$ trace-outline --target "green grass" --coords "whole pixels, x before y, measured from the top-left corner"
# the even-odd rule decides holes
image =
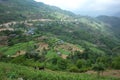
[[[84,48],[82,46],[78,45],[76,45],[79,49],[84,50]]]
[[[34,68],[22,66],[8,63],[4,63],[0,62],[0,80],[17,80],[19,78],[23,78],[25,80],[119,80],[119,79],[111,77],[106,77],[108,76],[104,77],[100,77],[99,79],[95,76],[97,75],[91,75],[83,73],[72,73],[66,72],[54,71],[44,70],[45,71],[36,70],[32,69]]]
[[[105,52],[101,50],[94,47],[89,48],[94,52],[96,53],[105,54]]]
[[[62,49],[58,50],[63,54],[69,55],[71,53],[69,51]]]
[[[89,47],[96,47],[97,45],[91,43],[86,41],[83,41],[83,43]]]
[[[49,50],[47,53],[46,57],[48,58],[52,58],[58,56],[57,54],[58,53],[53,50]]]
[[[91,48],[89,49],[95,53],[105,54],[105,52],[96,47],[98,46],[96,45],[86,41],[84,41],[85,45],[86,45]]]
[[[17,51],[22,50],[27,50],[30,45],[32,47],[34,44],[34,42],[32,41],[24,43],[19,43],[9,47],[10,46],[0,47],[0,52],[6,55],[12,55],[16,53]]]
[[[55,53],[55,51],[51,49],[51,50],[48,51],[46,57],[49,58],[57,57],[58,55],[56,51]],[[70,54],[70,52],[66,50],[61,49],[57,52],[59,52],[63,54],[67,54],[66,55]]]

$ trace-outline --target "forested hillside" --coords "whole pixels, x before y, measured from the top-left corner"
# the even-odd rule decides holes
[[[95,80],[99,78],[99,80],[119,80],[119,76],[120,62],[120,27],[119,25],[120,19],[116,17],[100,16],[96,18],[85,16],[76,15],[72,12],[66,11],[56,7],[47,5],[43,3],[39,3],[32,0],[0,0],[0,73],[0,79],[9,80],[15,80],[20,78],[24,80],[89,80]],[[107,73],[111,71],[115,73]],[[94,75],[88,75],[92,73]]]
[[[106,24],[113,30],[116,35],[116,36],[120,38],[120,18],[119,17],[109,16],[98,16],[97,19],[98,19]]]
[[[74,18],[71,16],[76,16],[72,13],[67,11],[62,10],[59,8],[51,6],[46,5],[43,3],[38,3],[32,0],[0,0],[0,23],[4,23],[6,22],[19,20],[34,19],[46,18],[49,19],[47,18],[52,19],[67,19]]]

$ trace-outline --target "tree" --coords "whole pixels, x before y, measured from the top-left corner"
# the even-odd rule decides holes
[[[26,52],[26,55],[24,55],[28,58],[38,58],[39,55],[40,54],[34,51],[30,51]]]
[[[85,48],[84,52],[82,54],[82,58],[86,60],[90,57],[89,56],[91,50],[89,48]]]
[[[54,57],[50,60],[53,65],[56,65],[59,58],[58,57]]]
[[[92,69],[95,71],[97,71],[98,77],[99,78],[101,73],[104,73],[102,72],[106,69],[105,68],[103,63],[97,63],[93,65]]]
[[[76,65],[79,69],[86,66],[86,61],[83,59],[79,59],[78,61],[77,59]]]
[[[77,66],[71,66],[69,69],[70,72],[79,72],[79,70]]]
[[[107,56],[98,57],[96,61],[98,63],[103,63],[106,68],[110,68],[111,66],[112,61],[111,57],[110,57],[106,55]]]
[[[67,61],[62,59],[59,59],[57,62],[58,68],[61,70],[65,70],[67,67]]]
[[[82,59],[82,53],[79,51],[74,51],[74,53],[72,54],[68,54],[70,55],[66,58],[70,59],[73,63],[77,63],[75,62],[79,59]]]
[[[120,56],[113,58],[112,65],[113,68],[116,69],[120,69]]]

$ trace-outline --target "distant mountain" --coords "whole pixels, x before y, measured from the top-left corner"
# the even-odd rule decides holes
[[[98,16],[97,19],[98,19],[106,24],[108,24],[108,26],[110,26],[113,32],[114,30],[114,34],[115,32],[116,34],[120,39],[120,18],[119,17],[109,16]]]
[[[113,16],[120,17],[120,12],[118,12],[112,15],[115,15]]]

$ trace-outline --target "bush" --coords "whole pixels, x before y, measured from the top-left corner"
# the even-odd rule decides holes
[[[84,67],[80,69],[79,68],[79,72],[86,72],[90,69],[88,68]]]
[[[100,77],[100,73],[104,73],[102,72],[106,69],[105,68],[103,63],[97,63],[95,64],[94,64],[92,69],[95,71],[97,71],[98,77]]]
[[[55,71],[55,70],[59,70],[58,66],[56,65],[52,65],[54,64],[47,63],[45,67],[48,69]]]
[[[19,56],[14,58],[10,61],[13,63],[18,64],[23,64],[24,60],[25,62],[26,60],[24,56]]]
[[[73,67],[70,67],[68,71],[73,72],[79,72],[79,69],[75,66],[71,66]]]
[[[86,60],[82,59],[78,60],[77,59],[76,65],[79,69],[85,67],[86,67]]]
[[[65,70],[67,67],[67,61],[62,59],[60,59],[57,61],[57,65],[60,70]]]
[[[100,63],[95,63],[97,64],[94,64],[92,69],[96,71],[104,71],[105,69],[104,64]]]
[[[114,58],[112,63],[112,67],[115,69],[120,69],[120,56],[119,56],[115,58]]]

